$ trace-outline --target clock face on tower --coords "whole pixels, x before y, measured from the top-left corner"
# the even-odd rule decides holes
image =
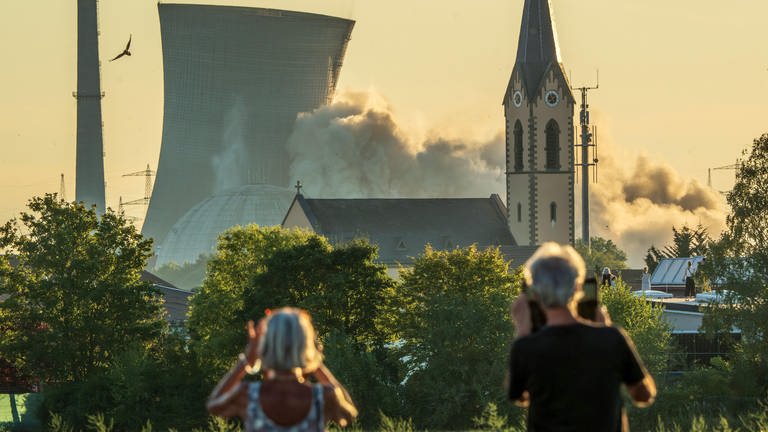
[[[512,98],[513,103],[515,107],[520,107],[522,104],[522,95],[520,91],[515,91]]]
[[[555,107],[558,103],[559,101],[559,96],[557,92],[552,90],[551,90],[546,93],[545,97],[545,101],[547,105],[551,107]]]

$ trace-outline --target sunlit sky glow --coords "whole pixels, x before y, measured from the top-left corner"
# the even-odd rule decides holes
[[[733,163],[753,138],[768,130],[768,54],[764,20],[768,13],[768,1],[748,0],[727,2],[707,0],[552,0],[563,62],[575,85],[593,84],[598,67],[600,71],[600,89],[592,94],[591,103],[603,142],[609,142],[628,160],[643,154],[670,165],[683,176],[706,182],[707,168]],[[417,139],[436,134],[449,137],[479,139],[491,137],[503,129],[502,97],[514,61],[523,0],[341,0],[245,1],[221,1],[215,3],[292,9],[344,16],[357,21],[341,75],[339,90],[374,90],[385,98],[407,134]],[[68,198],[74,197],[75,101],[70,94],[76,87],[76,1],[55,0],[0,2],[0,45],[2,96],[0,103],[0,144],[4,150],[0,175],[0,220],[4,221],[21,211],[30,196],[59,190],[59,173],[65,173]],[[100,9],[103,102],[107,204],[116,208],[119,195],[126,201],[143,196],[144,179],[120,175],[157,165],[162,127],[162,62],[157,4],[152,0],[101,0]],[[133,34],[133,56],[111,64],[107,60],[122,50],[129,34]],[[715,188],[727,189],[733,182],[733,172],[719,171],[712,175]],[[143,208],[131,208],[127,213],[142,217]]]

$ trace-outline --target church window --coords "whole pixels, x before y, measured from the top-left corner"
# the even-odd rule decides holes
[[[554,225],[556,223],[557,217],[557,205],[555,202],[551,202],[550,205],[550,215],[551,223]]]
[[[522,222],[522,205],[519,201],[517,204],[517,222],[520,223]]]
[[[546,169],[551,170],[560,170],[560,144],[559,140],[560,130],[556,120],[550,120],[547,124],[545,129],[546,141],[545,145],[546,159]]]
[[[514,127],[514,160],[515,164],[514,167],[516,171],[521,171],[523,168],[523,129],[520,121],[517,120]]]

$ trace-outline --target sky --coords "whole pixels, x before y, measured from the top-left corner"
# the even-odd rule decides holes
[[[764,17],[768,15],[768,2],[757,0],[716,1],[712,0],[552,0],[563,63],[574,85],[593,85],[599,68],[600,88],[589,95],[601,147],[613,163],[613,171],[602,182],[644,174],[638,161],[650,161],[672,171],[683,184],[695,180],[706,185],[708,168],[732,164],[757,136],[768,131],[768,46],[765,42]],[[354,19],[356,23],[338,84],[339,94],[362,92],[374,95],[396,119],[401,134],[417,145],[435,137],[476,142],[492,141],[504,128],[501,100],[514,63],[523,0],[227,0],[214,4],[271,7],[329,14]],[[76,87],[76,2],[58,0],[0,1],[0,87],[0,144],[3,150],[0,165],[0,222],[17,215],[31,196],[58,191],[61,172],[65,177],[67,198],[74,198],[75,101],[71,94]],[[157,166],[162,128],[163,96],[162,57],[156,1],[100,0],[100,15],[104,133],[107,206],[117,207],[119,197],[126,201],[143,197],[144,178],[121,175]],[[726,191],[733,183],[734,171],[718,170],[712,173],[713,188]],[[121,51],[132,33],[132,56],[113,63],[106,61]],[[125,213],[142,218],[144,207],[130,207]]]

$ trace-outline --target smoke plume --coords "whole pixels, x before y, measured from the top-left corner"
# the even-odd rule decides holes
[[[433,136],[422,141],[411,138],[400,128],[392,111],[379,96],[371,93],[347,92],[338,95],[334,103],[298,117],[294,130],[288,141],[288,150],[291,158],[290,175],[292,180],[301,180],[308,196],[320,198],[433,197],[486,197],[495,192],[506,198],[504,138],[501,132],[491,140],[459,140]],[[611,239],[628,254],[630,266],[640,266],[650,245],[663,246],[671,241],[673,226],[703,224],[713,236],[723,230],[725,217],[724,201],[718,193],[694,180],[685,180],[671,167],[642,155],[628,165],[616,156],[618,149],[601,141],[599,182],[590,185],[591,213],[591,235]],[[579,185],[577,185],[576,218],[577,238],[581,234]]]
[[[504,196],[504,143],[501,134],[485,142],[473,140],[461,141],[435,137],[429,138],[424,142],[414,142],[399,128],[392,112],[377,96],[369,93],[347,93],[339,94],[334,103],[298,117],[294,130],[288,141],[288,149],[291,160],[290,174],[292,179],[301,180],[308,195],[315,197],[488,197],[492,192]]]
[[[646,253],[651,244],[660,247],[672,242],[672,227],[688,226],[693,227],[700,223],[714,238],[724,229],[726,212],[724,199],[719,193],[696,180],[683,178],[669,165],[653,160],[644,153],[628,164],[618,160],[619,149],[602,139],[599,166],[599,182],[590,184],[590,199],[591,235],[611,239],[628,254],[630,266],[641,267]],[[581,222],[577,220],[577,234],[581,231]],[[575,213],[580,219],[580,210]]]
[[[247,117],[244,102],[238,98],[224,116],[224,128],[219,152],[212,158],[211,163],[215,177],[214,190],[218,192],[241,185],[244,177],[246,157],[246,149],[244,141],[244,127]]]

